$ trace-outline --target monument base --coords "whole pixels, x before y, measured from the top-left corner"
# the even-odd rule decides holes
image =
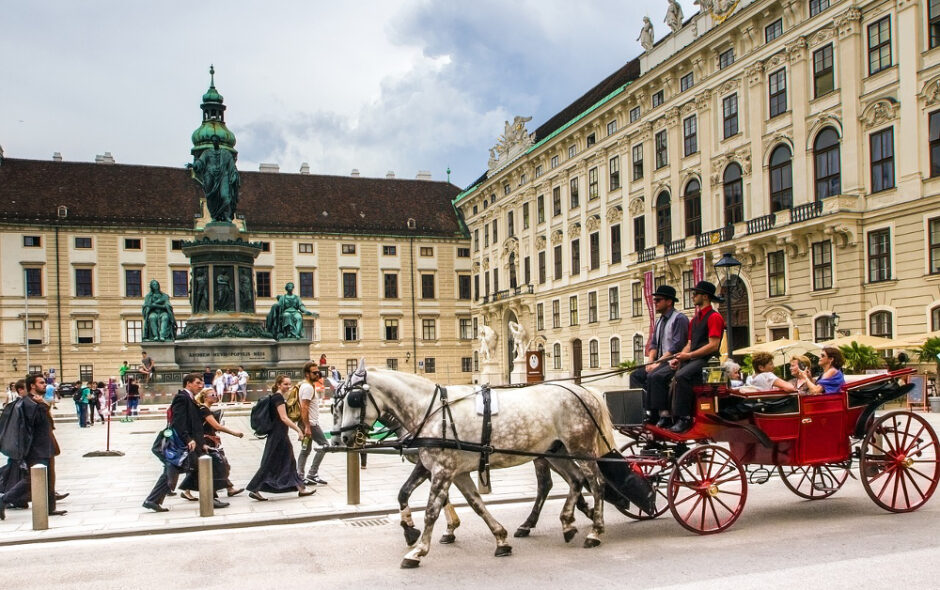
[[[498,363],[494,360],[489,360],[482,363],[479,378],[479,384],[482,385],[488,384],[492,386],[504,385],[504,378],[500,371]]]
[[[518,358],[513,361],[513,367],[510,376],[510,384],[523,384],[527,382],[527,372],[526,363],[524,358]]]

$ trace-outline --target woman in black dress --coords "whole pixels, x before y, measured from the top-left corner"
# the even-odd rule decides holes
[[[203,420],[204,440],[206,441],[205,450],[212,459],[213,467],[213,490],[215,494],[224,489],[229,497],[240,494],[245,488],[236,489],[229,479],[230,465],[221,447],[221,439],[218,433],[223,432],[242,439],[244,433],[224,427],[216,417],[211,406],[218,401],[218,395],[213,388],[206,388],[194,397]],[[198,471],[190,471],[179,487],[183,490],[181,497],[192,502],[199,499],[192,495],[191,491],[198,491]],[[216,508],[225,508],[228,504],[217,499],[214,503]]]
[[[299,496],[309,496],[315,493],[315,488],[306,489],[302,478],[298,473],[292,445],[288,437],[288,429],[296,432],[299,440],[303,440],[303,431],[286,415],[285,398],[291,387],[291,378],[285,375],[278,375],[272,388],[271,410],[277,413],[273,428],[267,437],[259,469],[246,487],[249,491],[249,497],[258,501],[268,500],[258,492],[284,493],[296,490]]]

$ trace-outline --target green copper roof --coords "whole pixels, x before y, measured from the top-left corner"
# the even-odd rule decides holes
[[[203,123],[193,133],[191,137],[194,148],[190,151],[195,155],[205,149],[213,147],[213,137],[219,137],[220,148],[227,149],[236,154],[234,147],[236,143],[235,135],[226,127],[224,120],[224,112],[226,108],[223,102],[223,97],[216,89],[214,85],[214,65],[210,65],[210,87],[202,98]]]

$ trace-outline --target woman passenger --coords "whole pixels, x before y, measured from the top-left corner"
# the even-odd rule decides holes
[[[823,371],[822,376],[814,383],[806,368],[800,371],[800,375],[807,381],[809,392],[814,395],[839,393],[845,382],[844,376],[841,369],[844,365],[844,359],[841,351],[834,347],[825,347],[820,354],[819,360],[819,364]]]
[[[792,385],[802,394],[809,393],[808,381],[802,377],[801,372],[800,374],[801,369],[809,369],[811,362],[808,357],[801,355],[791,359],[789,366],[790,373],[792,377],[788,382]]]

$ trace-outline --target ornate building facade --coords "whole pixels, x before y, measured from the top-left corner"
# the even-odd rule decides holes
[[[256,314],[262,321],[286,283],[293,282],[307,309],[317,314],[304,323],[312,360],[323,355],[344,374],[364,356],[369,364],[422,373],[442,382],[471,381],[470,252],[466,232],[451,202],[460,190],[451,184],[420,177],[415,180],[310,175],[305,167],[300,173],[240,172],[238,227],[245,240],[260,243],[263,250],[255,262]],[[7,382],[29,371],[56,369],[58,379],[108,380],[125,360],[135,369],[141,358],[143,331],[141,305],[151,280],[157,280],[172,302],[179,333],[190,315],[190,261],[183,253],[184,244],[211,220],[202,190],[187,169],[115,164],[109,153],[94,163],[5,159],[0,151],[0,373]],[[258,379],[271,377],[269,368],[252,362],[249,356],[207,362],[213,369],[246,365]],[[221,114],[222,100],[213,87],[203,100]]]
[[[694,268],[701,260],[705,278],[718,283],[713,264],[728,251],[744,264],[734,288],[731,316],[735,348],[784,337],[826,340],[838,331],[898,337],[940,328],[940,7],[925,1],[875,0],[744,0],[729,2],[699,2],[703,9],[684,22],[672,15],[669,34],[655,42],[650,22],[641,35],[646,50],[531,133],[525,127],[526,119],[516,118],[490,154],[488,171],[456,198],[472,238],[473,323],[491,325],[500,337],[498,357],[503,374],[511,370],[508,323],[519,320],[534,338],[529,346],[545,350],[546,377],[563,377],[641,359],[651,320],[643,280],[674,285],[681,295],[678,307],[690,313]]]

